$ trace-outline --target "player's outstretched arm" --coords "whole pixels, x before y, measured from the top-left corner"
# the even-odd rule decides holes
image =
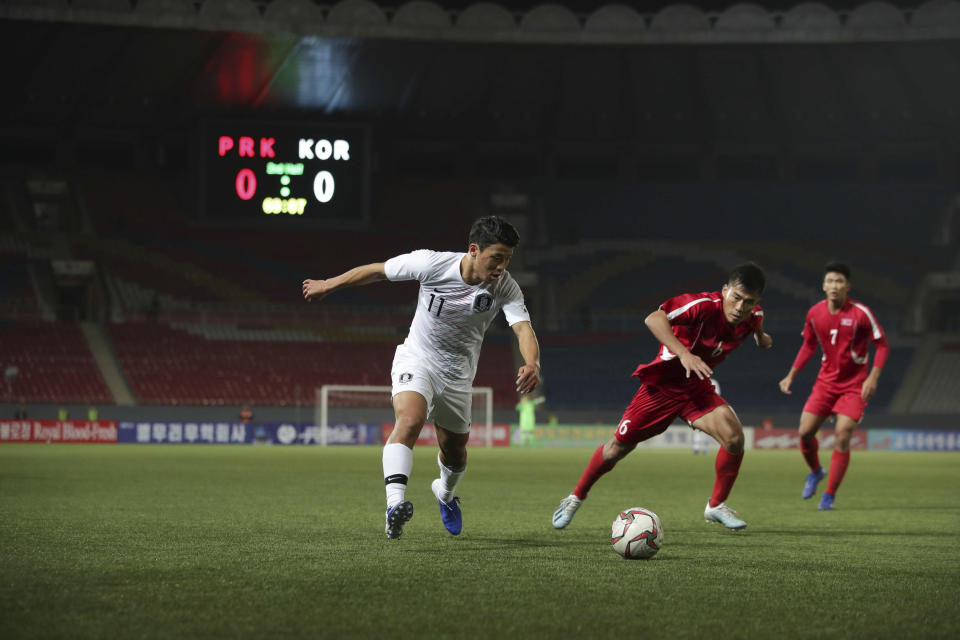
[[[519,349],[525,364],[519,368],[516,381],[516,388],[519,393],[530,393],[538,387],[541,379],[540,354],[538,341],[530,323],[526,321],[521,321],[511,325],[517,338]]]
[[[387,279],[384,268],[384,263],[373,263],[356,267],[336,277],[324,280],[305,279],[302,284],[302,292],[305,300],[309,301],[320,300],[327,295],[339,289],[355,286],[360,286]]]
[[[653,335],[668,349],[678,357],[689,379],[691,372],[701,379],[707,379],[713,374],[712,370],[700,357],[693,354],[677,339],[673,332],[667,315],[661,308],[646,317],[645,323]]]

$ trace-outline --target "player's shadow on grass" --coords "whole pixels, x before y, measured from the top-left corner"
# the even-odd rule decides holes
[[[842,530],[834,529],[812,530],[808,529],[796,530],[763,529],[753,531],[757,535],[772,535],[802,538],[825,538],[834,539],[844,536],[869,537],[882,537],[901,538],[910,532],[904,531],[879,531],[874,529],[854,530]],[[922,536],[956,538],[956,531],[948,532],[924,532]]]
[[[457,537],[443,537],[447,544],[445,551],[454,552],[458,550],[471,553],[480,550],[535,548],[557,548],[582,547],[597,541],[596,536],[558,536],[547,539],[536,536],[510,538],[494,536],[472,535],[465,534]],[[431,546],[427,548],[402,548],[405,553],[418,553],[431,554],[436,553],[436,548]]]
[[[582,548],[586,545],[593,545],[599,543],[607,544],[603,536],[598,536],[590,532],[581,535],[561,534],[548,538],[540,537],[522,537],[510,538],[494,536],[471,536],[469,539],[472,549],[485,548],[558,548],[573,547]],[[702,541],[693,541],[675,540],[670,542],[671,549],[689,547],[701,548],[705,546]]]
[[[595,541],[595,537],[580,535],[576,536],[564,535],[558,535],[547,538],[533,535],[526,537],[471,536],[469,540],[475,548],[521,548],[525,547],[534,548],[559,548],[579,546]]]
[[[908,505],[885,504],[883,507],[871,507],[867,506],[861,507],[850,507],[844,506],[842,511],[870,511],[875,512],[880,510],[889,511],[915,510],[922,511],[926,510],[935,511],[960,511],[960,505],[918,505],[914,504]]]
[[[604,540],[588,532],[588,534],[575,536],[568,534],[559,535],[549,540],[541,538],[509,538],[493,536],[475,536],[460,539],[464,545],[458,550],[469,555],[481,551],[491,551],[515,549],[531,549],[576,548],[578,551],[592,547],[605,547],[613,561],[625,561],[610,550],[610,546]],[[675,553],[677,547],[692,547],[703,548],[700,544],[678,542],[671,542],[671,554],[658,554],[656,558],[648,560],[630,559],[629,562],[641,563],[650,561],[655,562],[691,561],[698,559],[694,556],[687,556]],[[414,553],[435,554],[436,548],[409,550]],[[459,545],[452,545],[446,552],[456,552]]]

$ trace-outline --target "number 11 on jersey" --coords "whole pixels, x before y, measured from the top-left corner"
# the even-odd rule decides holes
[[[436,316],[439,317],[441,310],[445,300],[443,297],[436,298],[435,294],[430,294],[430,300],[428,306],[428,312],[431,312],[434,304],[435,298],[439,301],[436,312]]]

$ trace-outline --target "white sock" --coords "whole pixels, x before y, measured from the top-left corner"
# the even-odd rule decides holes
[[[384,446],[382,457],[383,471],[385,482],[387,507],[388,509],[403,501],[406,487],[413,464],[413,453],[412,449],[400,443],[392,443]]]
[[[461,478],[465,471],[465,467],[457,471],[455,471],[445,466],[441,461],[440,455],[438,451],[437,462],[440,469],[441,494],[438,498],[444,502],[448,502],[453,498],[457,486]]]

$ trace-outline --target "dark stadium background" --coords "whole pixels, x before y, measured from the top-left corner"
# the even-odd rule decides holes
[[[833,2],[813,8],[786,1],[741,5],[711,0],[683,10],[666,2],[625,2],[634,22],[591,20],[606,3],[573,1],[557,5],[512,1],[485,12],[465,1],[382,5],[353,0],[333,6],[309,2],[65,0],[0,3],[0,54],[4,67],[0,122],[0,360],[5,375],[0,413],[10,419],[23,403],[30,418],[84,417],[93,405],[104,420],[234,420],[247,402],[258,420],[311,420],[314,389],[322,383],[387,384],[393,347],[403,338],[413,310],[414,284],[382,284],[339,293],[316,305],[302,302],[299,283],[418,248],[463,250],[470,221],[493,212],[515,221],[523,239],[511,270],[524,286],[542,348],[546,402],[539,415],[567,422],[614,424],[635,388],[629,373],[655,352],[642,318],[670,295],[720,288],[726,267],[753,258],[769,270],[770,284],[763,303],[776,347],[765,353],[747,344],[717,371],[725,394],[746,424],[794,425],[817,363],[811,363],[789,398],[776,389],[796,353],[805,309],[819,298],[820,268],[830,257],[848,261],[854,269],[854,296],[872,307],[887,332],[893,350],[866,426],[948,426],[960,409],[956,218],[960,207],[960,4],[943,0],[925,4]],[[357,135],[354,206],[329,216],[270,215],[213,208],[209,132],[254,130]],[[498,421],[514,421],[514,337],[498,320],[486,339],[477,384],[494,386]]]

